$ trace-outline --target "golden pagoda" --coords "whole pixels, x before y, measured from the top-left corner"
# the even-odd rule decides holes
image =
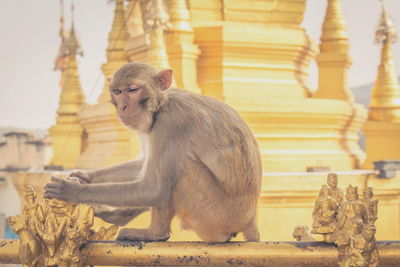
[[[116,0],[113,25],[109,35],[109,43],[107,49],[107,62],[101,67],[105,77],[110,76],[120,65],[133,61],[150,63],[161,69],[172,67],[176,86],[220,99],[238,111],[250,126],[258,142],[262,154],[263,180],[257,218],[262,240],[292,240],[291,231],[299,224],[312,225],[311,213],[321,185],[326,182],[326,172],[319,172],[314,170],[336,171],[341,182],[361,187],[374,186],[374,194],[379,200],[380,218],[396,218],[390,221],[377,219],[378,239],[399,239],[400,198],[400,179],[379,179],[374,171],[359,169],[366,157],[358,143],[358,134],[368,116],[368,112],[361,104],[355,103],[348,84],[348,72],[352,62],[349,50],[349,38],[341,8],[341,0],[328,0],[319,46],[307,34],[301,26],[306,6],[306,0],[241,0],[230,1],[210,0],[148,0],[130,1],[125,11],[122,0]],[[134,158],[139,153],[140,145],[133,133],[125,129],[117,119],[114,107],[109,104],[108,89],[106,83],[97,104],[84,106],[79,113],[79,123],[86,130],[88,144],[74,165],[59,164],[69,168],[94,169]],[[396,151],[400,128],[397,123],[398,85],[393,67],[390,42],[380,39],[383,45],[382,61],[370,108],[369,118],[365,131],[367,135],[367,161],[391,156],[378,149],[379,144],[388,144],[388,151]],[[54,134],[53,145],[55,154],[63,150],[60,154],[72,162],[76,158],[75,145],[63,146]],[[316,59],[319,70],[319,81],[317,90],[314,94],[307,82],[310,63]],[[52,173],[35,173],[16,174],[25,183],[37,183],[37,189]],[[180,223],[174,219],[171,240],[197,240],[195,233],[180,230]],[[129,227],[146,227],[149,223],[149,213],[145,213],[130,223]],[[382,25],[390,25],[386,14]],[[393,30],[381,26],[381,33]],[[64,119],[63,112],[57,116]],[[65,87],[70,83],[66,78]],[[63,121],[58,118],[57,125]]]
[[[382,12],[379,24],[376,31],[376,42],[381,44],[381,61],[378,70],[377,78],[373,87],[371,97],[371,101],[369,107],[369,118],[364,128],[366,139],[366,150],[368,157],[365,167],[372,168],[372,162],[387,159],[400,159],[400,153],[400,85],[393,58],[392,43],[396,42],[397,36],[395,26],[393,22],[389,16],[384,2],[382,2]]]
[[[77,64],[76,57],[78,54],[82,55],[82,53],[80,45],[75,34],[74,21],[72,20],[70,32],[68,37],[62,45],[65,52],[68,55],[66,68],[61,77],[62,90],[61,90],[59,106],[57,110],[57,115],[56,124],[49,129],[52,141],[53,157],[51,161],[51,165],[64,166],[62,167],[70,169],[76,167],[76,160],[82,152],[83,130],[81,125],[78,120],[78,113],[86,101],[81,87]]]

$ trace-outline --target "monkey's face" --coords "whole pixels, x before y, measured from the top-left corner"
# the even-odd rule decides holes
[[[154,68],[140,63],[130,63],[120,68],[109,81],[110,87],[110,91],[112,102],[116,107],[118,116],[124,124],[133,128],[145,131],[151,128],[153,113],[158,111],[166,98],[163,92],[162,92],[170,87],[172,82],[172,70],[164,70],[157,73]]]
[[[129,85],[123,85],[117,88],[111,88],[111,94],[112,102],[115,106],[117,110],[117,113],[123,123],[130,125],[138,114],[143,108],[142,103],[143,105],[143,98],[145,86],[142,82],[133,82]]]

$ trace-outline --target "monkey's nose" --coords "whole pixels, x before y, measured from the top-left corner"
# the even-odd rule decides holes
[[[125,111],[127,107],[127,105],[124,105],[121,107],[121,111]]]

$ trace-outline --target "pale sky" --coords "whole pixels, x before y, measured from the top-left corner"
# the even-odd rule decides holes
[[[58,106],[60,89],[58,85],[60,76],[59,72],[53,71],[53,65],[60,43],[58,34],[59,28],[59,0],[0,0],[0,123],[0,127],[9,126],[28,128],[48,128],[55,122],[55,112]],[[112,17],[114,8],[112,4],[107,4],[108,0],[75,0],[75,27],[85,53],[84,57],[79,59],[79,68],[83,89],[89,102],[93,103],[100,93],[103,82],[100,69],[101,64],[105,61],[105,52],[107,44],[107,36],[111,26]],[[375,80],[377,68],[379,61],[379,47],[374,44],[374,32],[381,12],[379,0],[343,0],[343,9],[349,32],[351,47],[351,53],[354,63],[350,71],[350,87],[371,83]],[[327,0],[308,0],[307,8],[303,25],[307,32],[315,41],[319,40]],[[387,0],[390,14],[399,29],[400,0]],[[400,65],[400,53],[399,44],[395,43],[394,48],[395,60],[398,73]],[[312,86],[316,87],[316,69],[315,64],[311,69],[310,81]],[[70,10],[66,8],[66,21],[69,27]],[[70,0],[64,0],[66,7],[70,7]]]

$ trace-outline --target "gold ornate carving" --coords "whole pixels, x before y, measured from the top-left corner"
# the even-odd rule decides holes
[[[364,205],[366,208],[368,216],[368,222],[372,225],[374,225],[375,221],[379,218],[377,217],[378,205],[378,200],[376,200],[372,199],[373,195],[373,191],[372,187],[366,187],[363,191],[363,198],[361,201]]]
[[[349,185],[346,190],[346,200],[343,200],[343,194],[340,188],[337,187],[337,174],[330,173],[328,176],[328,185],[323,185],[319,193],[319,197],[316,201],[313,213],[314,220],[312,234],[322,234],[326,242],[337,244],[339,254],[338,258],[338,262],[341,267],[374,267],[379,265],[379,254],[375,238],[376,229],[374,224],[377,219],[378,201],[373,199],[373,190],[370,186],[364,189],[363,199],[359,201],[358,187]]]
[[[25,197],[26,203],[24,206],[22,215],[10,216],[9,221],[11,227],[20,237],[20,244],[19,257],[23,266],[44,266],[77,267],[85,265],[86,258],[81,255],[80,249],[85,242],[89,240],[113,240],[118,230],[118,226],[112,226],[108,228],[103,227],[95,232],[92,228],[94,221],[94,211],[92,207],[87,205],[81,204],[77,205],[56,199],[46,199],[43,204],[36,203],[36,194],[31,186],[25,187]]]

